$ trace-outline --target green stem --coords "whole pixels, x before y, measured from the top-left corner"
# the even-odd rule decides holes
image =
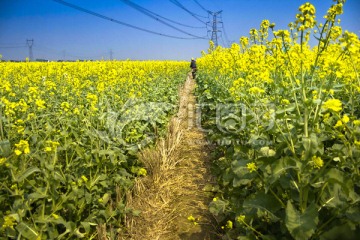
[[[320,193],[317,198],[315,203],[318,204],[319,201],[322,195],[325,188],[328,184],[328,182],[324,182],[326,183],[322,186]]]
[[[291,70],[294,69],[293,65],[291,61],[291,56],[290,58],[289,52],[285,45],[284,41],[284,37],[282,37],[283,41],[283,46],[284,46],[287,57],[290,64],[290,66],[289,70],[291,74],[290,80],[292,84],[293,87],[293,89],[296,83],[296,78],[294,72]],[[298,102],[297,100],[296,91],[293,91],[294,97],[295,102],[298,115],[301,116],[301,114]]]
[[[269,190],[275,198],[276,198],[283,208],[286,208],[286,206],[282,201],[277,195],[270,187]],[[261,175],[260,175],[258,171],[256,171],[256,172],[260,179],[263,183],[265,186],[265,182]]]
[[[258,234],[259,236],[263,236],[263,234],[259,232],[251,226],[244,221],[241,222],[252,231]]]
[[[303,202],[302,204],[303,198],[303,187],[300,187],[299,190],[299,199],[300,205],[299,203],[301,211],[303,212],[302,205],[303,207]],[[297,172],[297,177],[299,185],[301,184],[301,179],[300,174],[301,173]]]
[[[285,119],[286,127],[288,132],[290,136],[291,149],[293,154],[295,155],[295,147],[291,136],[293,135],[290,133],[290,129],[289,128],[287,119]],[[285,116],[286,118],[286,115]]]
[[[0,140],[5,139],[4,136],[3,128],[2,119],[2,108],[0,108],[0,132],[1,136]]]
[[[300,68],[301,74],[301,81],[302,87],[301,85],[302,91],[302,95],[304,106],[304,133],[305,137],[307,137],[309,136],[308,131],[308,118],[309,116],[307,103],[306,88],[304,72],[303,59],[301,59],[301,64]],[[301,54],[303,51],[303,31],[301,31]]]
[[[286,206],[279,197],[275,194],[271,188],[269,190],[273,195],[279,202],[283,208],[286,208]]]
[[[306,106],[305,105],[304,112],[304,134],[306,138],[309,136],[308,129],[308,115],[309,115],[308,111],[308,107]]]
[[[347,206],[342,209],[339,209],[337,213],[332,214],[332,217],[319,227],[316,231],[315,235],[317,236],[321,235],[318,233],[320,233],[323,228],[324,228],[331,222],[336,218],[339,217],[339,213],[344,213],[350,206],[351,208],[351,204],[348,204]]]
[[[305,187],[301,188],[300,192],[302,192],[302,198],[303,198],[301,202],[302,202],[302,206],[301,207],[303,213],[307,207],[308,194],[309,190],[309,186],[307,184]]]
[[[292,146],[291,142],[289,142],[287,138],[281,129],[276,121],[275,122],[275,123],[280,132],[284,138],[286,142],[290,148],[293,154],[295,155],[295,151]]]
[[[325,50],[327,42],[329,41],[330,33],[326,36],[326,41],[323,48],[321,49],[320,50],[320,45],[322,41],[324,32],[328,22],[330,21],[328,20],[326,20],[320,34],[320,37],[318,42],[318,46],[317,48],[319,52],[318,52],[315,60],[314,65],[310,74],[311,78],[311,84],[312,86],[313,76],[318,63],[320,57],[322,52]]]
[[[356,73],[357,78],[358,82],[359,85],[360,83],[360,81],[358,72],[355,65],[354,66],[354,62],[351,54],[349,54],[350,58],[351,61],[350,61],[355,73]],[[354,91],[352,95],[351,93],[351,114],[353,117],[355,108],[354,105],[354,94],[355,96]]]
[[[337,214],[334,215],[327,221],[317,229],[317,232],[319,232],[327,225],[337,217]]]

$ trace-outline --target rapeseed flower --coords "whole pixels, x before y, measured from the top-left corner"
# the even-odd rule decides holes
[[[266,91],[258,87],[253,87],[248,90],[250,94],[260,94],[265,92]]]
[[[311,160],[311,163],[310,163],[313,167],[314,168],[321,169],[319,168],[323,167],[324,163],[322,159],[320,157],[314,156],[313,156]]]
[[[35,102],[36,105],[39,110],[45,109],[46,108],[45,103],[45,101],[41,99],[37,99]]]
[[[233,227],[233,222],[229,220],[226,222],[226,228],[228,229],[232,229]]]
[[[290,103],[291,102],[287,99],[282,99],[281,102],[282,105],[289,105]]]
[[[4,164],[5,163],[7,159],[5,158],[0,158],[0,166]]]
[[[44,151],[47,152],[55,152],[57,148],[60,144],[60,143],[55,141],[47,140],[45,143],[46,147],[45,145]]]
[[[343,126],[343,122],[340,120],[338,120],[334,126],[334,128],[337,128]]]
[[[322,107],[325,109],[329,109],[333,111],[338,112],[342,110],[342,102],[338,99],[330,99],[325,102],[324,102]]]
[[[68,112],[70,108],[70,104],[67,102],[62,102],[61,105],[61,107],[64,112]]]
[[[250,171],[250,173],[257,170],[257,167],[255,163],[254,162],[250,162],[252,163],[249,163],[246,165],[248,170]]]
[[[242,223],[245,221],[245,215],[239,215],[236,219],[237,222]]]
[[[343,123],[348,123],[350,120],[348,116],[349,115],[344,114],[341,120],[342,120]]]
[[[88,179],[86,176],[82,175],[81,178],[85,183],[89,180]]]
[[[4,222],[2,226],[3,229],[9,228],[14,230],[14,226],[16,225],[16,220],[13,216],[10,215],[2,217],[4,218]]]
[[[28,141],[24,140],[19,140],[21,141],[17,144],[15,144],[16,148],[14,151],[14,153],[18,156],[22,154],[29,154],[30,152],[29,144]]]

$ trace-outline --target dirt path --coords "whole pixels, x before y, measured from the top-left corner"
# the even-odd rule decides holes
[[[204,187],[212,182],[210,171],[210,154],[211,150],[206,143],[204,134],[195,127],[195,105],[196,101],[193,92],[195,85],[194,81],[189,75],[184,85],[180,91],[180,105],[178,115],[173,117],[170,123],[167,137],[158,141],[156,147],[142,152],[140,159],[148,170],[148,176],[137,181],[133,197],[128,196],[129,207],[140,210],[141,215],[129,217],[126,222],[129,231],[126,238],[138,240],[157,239],[166,240],[187,239],[192,240],[217,239],[212,221],[212,217],[208,210],[208,205],[212,197],[204,191]]]

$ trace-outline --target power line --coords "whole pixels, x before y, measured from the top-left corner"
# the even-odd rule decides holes
[[[165,25],[174,29],[187,35],[197,38],[202,38],[203,40],[203,37],[200,37],[187,32],[172,25],[158,18],[154,17],[153,13],[150,11],[128,0],[120,0],[123,2],[137,10],[146,15]]]
[[[161,33],[146,29],[139,27],[114,19],[111,18],[97,13],[83,8],[73,4],[60,0],[52,0],[66,6],[70,7],[75,9],[89,14],[106,20],[122,25],[135,29],[149,33],[161,36],[177,39],[200,39],[198,38],[188,38],[175,36]]]
[[[61,57],[63,60],[67,60],[65,58],[69,57],[75,59],[95,59],[104,55],[106,55],[109,53],[107,52],[91,56],[81,56],[72,54],[65,50],[59,51],[48,47],[42,46],[40,46],[36,44],[34,44],[34,49],[38,50],[37,51],[54,54]],[[59,57],[58,57],[59,59],[61,58]]]
[[[230,41],[228,37],[223,23],[222,24],[222,28],[225,38],[225,39],[228,44],[229,45],[231,41]]]
[[[28,47],[26,45],[23,45],[19,46],[0,46],[1,49],[5,49],[16,48],[21,48]]]
[[[221,40],[223,47],[226,47],[226,45],[223,38],[223,37],[221,33],[219,38],[221,39]]]
[[[126,0],[120,0],[139,11],[143,12],[144,11],[151,14],[155,16],[163,19],[173,23],[184,27],[193,28],[207,28],[205,27],[192,26],[184,24],[181,23],[170,19],[162,16],[151,11],[136,4],[130,1]],[[156,17],[155,19],[157,20]]]
[[[228,37],[224,26],[222,15],[219,17],[221,18],[221,22],[223,31],[225,38],[226,42],[227,40],[228,45],[230,45],[230,41],[231,42]]]
[[[208,10],[200,4],[197,0],[193,0],[198,6],[206,12],[208,13],[211,11]]]
[[[196,19],[201,22],[205,24],[207,23],[202,20],[198,18],[200,17],[206,18],[208,18],[194,13],[189,10],[182,5],[181,3],[176,0],[168,0],[172,3],[182,9],[187,12]]]

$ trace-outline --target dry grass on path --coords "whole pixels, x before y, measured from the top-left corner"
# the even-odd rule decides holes
[[[128,197],[128,207],[142,211],[139,216],[131,216],[126,219],[126,226],[128,230],[127,236],[123,236],[119,239],[154,240],[159,239],[164,240],[189,239],[194,240],[217,239],[215,232],[211,215],[208,210],[208,204],[212,198],[203,190],[206,185],[212,182],[210,170],[210,149],[206,143],[204,134],[194,127],[194,113],[195,99],[193,91],[195,85],[194,80],[189,76],[180,92],[180,106],[178,114],[170,122],[166,138],[158,140],[155,148],[144,150],[140,155],[140,159],[144,164],[149,173],[147,177],[137,179],[132,197]],[[195,218],[196,224],[187,219],[191,215]]]

